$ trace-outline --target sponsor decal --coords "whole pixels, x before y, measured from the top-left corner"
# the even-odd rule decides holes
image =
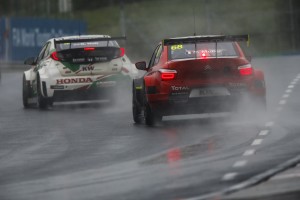
[[[64,86],[60,85],[52,85],[51,84],[50,89],[64,89]]]
[[[94,58],[96,62],[107,61],[109,59],[106,57],[96,57]]]
[[[56,80],[56,84],[66,84],[81,83],[91,83],[94,81],[90,78],[66,78],[64,79],[58,79]]]
[[[183,91],[190,90],[190,88],[186,86],[171,86],[171,89],[174,91]]]
[[[72,60],[74,63],[79,62],[84,62],[85,60],[85,58],[73,58]]]
[[[93,71],[95,67],[93,66],[83,66],[82,69],[82,71]]]
[[[232,82],[227,84],[231,87],[244,87],[247,85],[245,83],[235,82],[236,83]]]
[[[116,85],[116,82],[114,81],[109,81],[103,82],[99,81],[101,82],[97,82],[97,86],[100,87],[111,87]]]

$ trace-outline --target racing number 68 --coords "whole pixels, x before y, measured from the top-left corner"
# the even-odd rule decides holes
[[[171,46],[171,50],[176,50],[184,48],[183,47],[183,45],[181,44],[177,45],[173,45]]]

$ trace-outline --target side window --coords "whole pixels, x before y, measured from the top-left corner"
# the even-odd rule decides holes
[[[155,66],[159,61],[162,53],[162,45],[159,45],[155,58],[154,63]]]
[[[50,51],[51,43],[49,42],[47,46],[44,54],[42,59],[43,59],[49,56],[50,55]]]
[[[37,60],[38,62],[43,59],[44,54],[46,49],[48,45],[48,43],[44,45],[39,55]]]
[[[154,64],[155,58],[158,50],[160,46],[159,44],[155,49],[151,57],[148,68],[151,68]]]

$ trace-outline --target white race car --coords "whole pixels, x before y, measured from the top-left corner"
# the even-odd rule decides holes
[[[24,64],[33,66],[32,68],[24,72],[23,77],[23,104],[25,108],[36,105],[40,108],[45,108],[53,105],[53,102],[66,101],[95,100],[100,100],[104,99],[113,100],[114,89],[117,84],[117,80],[127,75],[132,77],[137,74],[131,62],[125,54],[125,50],[119,46],[116,40],[125,39],[124,37],[117,37],[113,38],[106,35],[85,35],[81,36],[74,36],[55,38],[48,40],[37,57],[32,57],[25,60]]]

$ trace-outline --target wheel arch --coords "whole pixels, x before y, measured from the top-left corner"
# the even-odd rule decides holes
[[[132,89],[133,94],[132,94],[136,101],[141,105],[143,104],[143,86],[144,88],[143,78],[139,79],[133,79],[132,85],[133,91]]]

